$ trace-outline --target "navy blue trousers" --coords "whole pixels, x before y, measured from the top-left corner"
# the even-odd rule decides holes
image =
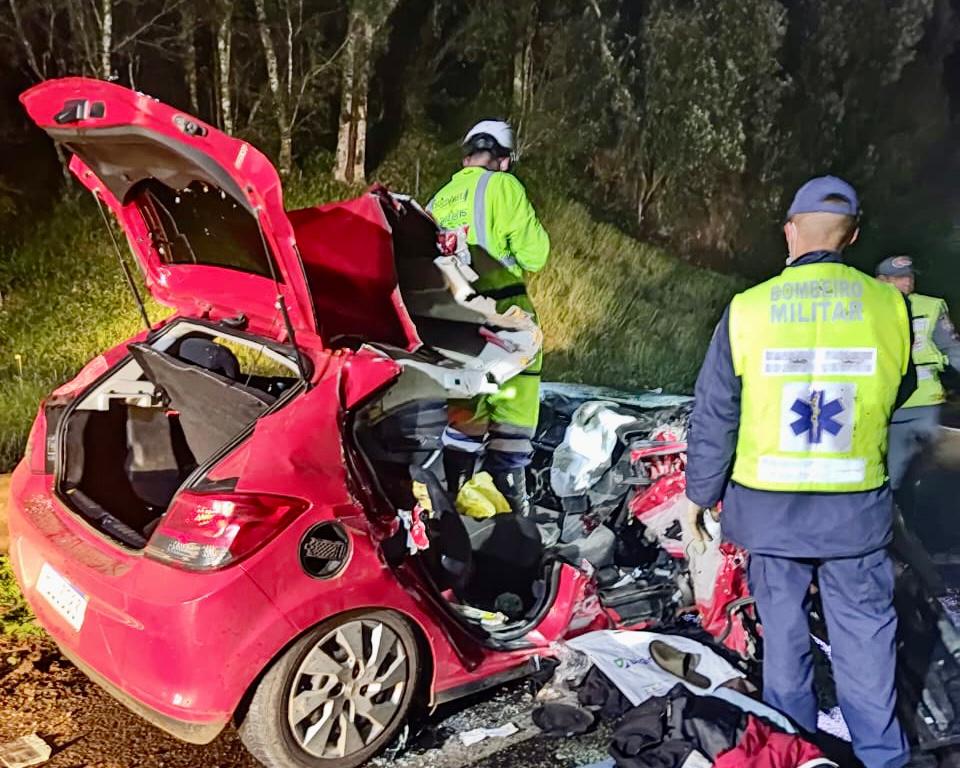
[[[891,488],[896,491],[901,487],[913,461],[929,445],[935,442],[939,434],[940,424],[940,406],[919,406],[908,408],[902,408],[894,412],[889,428],[888,467]]]
[[[832,654],[832,663],[840,707],[849,728],[857,757],[869,768],[900,768],[909,762],[909,748],[897,718],[895,681],[897,620],[893,604],[894,573],[892,563],[885,549],[859,557],[817,560],[751,554],[749,568],[750,589],[756,600],[764,637],[764,701],[791,717],[800,727],[812,733],[817,729],[817,701],[813,686],[813,661],[809,623],[810,584],[817,574]]]

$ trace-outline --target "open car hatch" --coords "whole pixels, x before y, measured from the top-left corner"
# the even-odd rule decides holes
[[[418,394],[424,396],[423,386],[433,387],[452,397],[468,397],[497,391],[499,386],[528,367],[542,346],[542,333],[531,317],[516,307],[504,314],[497,313],[494,301],[474,294],[458,269],[437,251],[437,224],[411,199],[376,186],[359,198],[288,212],[295,230],[318,318],[327,345],[360,348],[394,360],[408,373],[407,380],[419,379]]]
[[[316,332],[316,322],[292,227],[284,212],[280,180],[271,162],[258,150],[148,96],[111,83],[85,78],[67,78],[43,82],[21,95],[21,101],[32,120],[72,155],[70,170],[113,211],[124,230],[153,297],[186,316],[218,318],[245,316],[252,327],[280,338],[288,334],[276,302],[279,295],[284,301],[294,330]]]
[[[454,398],[492,392],[530,364],[542,345],[542,334],[530,316],[519,310],[498,315],[494,301],[475,294],[461,268],[437,251],[437,224],[412,200],[377,187],[355,199],[288,212],[284,211],[280,178],[270,161],[257,149],[148,96],[111,83],[82,77],[45,81],[20,96],[29,116],[71,155],[70,171],[114,213],[126,234],[152,296],[185,316],[217,320],[245,316],[251,329],[288,342],[293,333],[319,334],[325,346],[361,349],[392,359]]]

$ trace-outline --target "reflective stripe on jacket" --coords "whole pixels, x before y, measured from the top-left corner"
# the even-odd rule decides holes
[[[941,299],[918,294],[912,294],[908,297],[911,306],[914,340],[912,353],[913,361],[917,368],[917,389],[903,407],[907,408],[940,404],[945,401],[945,391],[940,379],[940,373],[945,369],[946,359],[934,341],[934,335],[939,318],[947,312],[946,303]]]
[[[435,195],[428,208],[441,228],[452,230],[466,228],[467,243],[471,246],[472,267],[481,276],[476,284],[477,291],[498,300],[524,295],[524,272],[536,272],[543,268],[549,255],[549,237],[539,221],[521,182],[510,173],[489,171],[478,167],[469,167],[461,170]]]

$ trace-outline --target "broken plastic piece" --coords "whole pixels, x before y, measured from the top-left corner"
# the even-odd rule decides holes
[[[53,750],[45,741],[35,734],[31,734],[0,745],[0,764],[6,768],[27,768],[41,764],[50,759]]]
[[[518,727],[512,723],[493,728],[477,728],[466,731],[459,734],[459,738],[462,744],[468,747],[478,743],[488,738],[504,738],[513,735],[519,731]]]

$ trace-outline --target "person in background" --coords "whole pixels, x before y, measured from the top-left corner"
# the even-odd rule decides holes
[[[427,207],[441,229],[464,235],[468,245],[472,269],[480,276],[473,286],[478,294],[496,300],[499,314],[515,305],[535,317],[535,310],[526,292],[525,273],[539,272],[546,264],[551,245],[521,182],[510,173],[515,151],[514,132],[508,123],[497,120],[483,120],[470,129],[463,140],[463,167],[435,195]],[[496,394],[448,403],[448,426],[443,435],[444,467],[449,491],[454,494],[474,472],[476,457],[486,447],[482,469],[488,471],[515,513],[528,513],[525,471],[533,456],[532,440],[538,420],[540,402],[539,393],[542,356],[539,352],[528,368],[502,385]]]
[[[687,493],[689,499],[688,528],[694,539],[704,540],[704,516],[722,505],[722,537],[750,551],[748,577],[764,632],[763,698],[809,733],[816,732],[818,715],[809,620],[812,582],[817,580],[832,649],[832,662],[840,706],[851,733],[855,753],[867,768],[899,768],[910,762],[909,748],[897,718],[895,680],[897,619],[893,604],[894,570],[887,548],[891,541],[894,505],[886,474],[887,426],[895,407],[912,389],[910,322],[906,301],[892,288],[843,263],[843,250],[857,240],[860,211],[856,191],[842,179],[826,176],[810,180],[797,191],[783,226],[789,254],[785,271],[733,298],[714,334],[697,381],[688,442]]]
[[[888,469],[891,487],[895,491],[900,488],[914,459],[936,439],[939,430],[941,405],[947,397],[939,376],[947,365],[960,372],[960,340],[951,321],[946,302],[942,299],[915,293],[915,273],[912,258],[901,255],[885,259],[876,266],[877,280],[893,284],[910,302],[913,327],[913,346],[912,355],[917,373],[917,388],[911,397],[893,415],[890,427],[888,461]]]

